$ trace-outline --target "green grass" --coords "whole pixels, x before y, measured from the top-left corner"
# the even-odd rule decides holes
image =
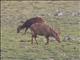
[[[69,12],[74,11],[78,11],[80,10],[79,5],[80,7],[80,3],[79,1],[77,2],[75,1],[74,3],[73,1],[71,2],[64,1],[64,2],[57,1],[53,2],[35,2],[21,1],[23,2],[19,1],[5,1],[1,2],[1,60],[80,60],[80,40],[77,40],[75,37],[75,40],[67,41],[63,41],[64,36],[68,34],[72,35],[73,37],[77,36],[77,38],[80,37],[80,27],[79,29],[80,24],[74,24],[80,22],[80,17],[78,16],[63,16],[59,17],[57,16],[53,16],[53,15],[58,8],[63,10],[64,11]],[[22,31],[20,32],[22,33],[17,34],[16,31],[17,26],[21,24],[20,21],[24,21],[29,18],[37,16],[40,16],[38,15],[42,15],[43,19],[47,21],[49,25],[53,27],[58,28],[60,29],[61,33],[60,38],[61,36],[61,43],[59,44],[55,41],[51,42],[51,40],[49,45],[45,45],[45,39],[46,38],[42,37],[37,38],[38,43],[40,44],[37,45],[34,40],[34,44],[32,46],[31,43],[31,36],[30,31],[29,29],[27,33],[26,31],[26,35],[23,35],[24,30]],[[25,42],[21,42],[22,39]]]

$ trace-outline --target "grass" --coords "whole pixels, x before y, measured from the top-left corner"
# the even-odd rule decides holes
[[[63,41],[64,36],[68,34],[72,35],[74,38],[76,35],[78,39],[80,36],[80,27],[79,29],[80,24],[77,23],[80,22],[80,17],[78,16],[70,16],[72,15],[66,16],[55,16],[53,15],[57,9],[63,10],[63,11],[67,12],[78,11],[80,10],[79,5],[80,7],[80,3],[79,1],[77,2],[78,1],[72,2],[74,1],[70,2],[66,1],[62,2],[58,1],[52,2],[36,2],[20,1],[2,1],[1,4],[1,60],[80,60],[80,40],[75,38],[74,42],[73,40],[69,41]],[[49,45],[45,45],[45,39],[46,38],[42,37],[37,38],[39,45],[35,44],[35,40],[34,42],[34,45],[31,45],[31,36],[30,31],[29,29],[27,33],[26,31],[26,35],[23,35],[24,30],[22,31],[20,32],[22,33],[17,34],[16,31],[17,26],[21,24],[20,21],[24,21],[29,18],[37,16],[40,16],[38,15],[42,15],[43,19],[47,21],[50,26],[55,27],[60,29],[61,33],[61,43],[59,44],[55,41],[51,42],[51,40]],[[23,40],[23,42],[20,41]]]

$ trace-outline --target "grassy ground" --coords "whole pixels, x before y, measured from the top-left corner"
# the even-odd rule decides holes
[[[33,2],[21,1],[23,2],[19,1],[5,1],[1,2],[1,59],[4,60],[80,60],[80,40],[78,39],[76,39],[80,37],[80,27],[79,29],[80,23],[79,24],[80,20],[80,16],[70,16],[72,15],[64,16],[55,16],[53,15],[57,9],[59,9],[66,12],[71,12],[80,11],[80,4],[79,0],[78,2],[75,1],[74,3],[73,1],[71,2],[64,1],[64,2],[57,1],[53,2]],[[31,35],[29,29],[28,32],[27,31],[26,35],[23,35],[24,30],[22,31],[20,32],[22,33],[17,34],[16,31],[17,26],[21,24],[20,21],[24,21],[30,18],[34,17],[36,16],[42,16],[49,24],[50,25],[60,29],[61,33],[61,41],[62,41],[59,45],[56,41],[50,42],[50,44],[46,46],[45,43],[45,39],[46,38],[42,37],[37,38],[39,45],[36,45],[34,41],[34,45],[31,45]],[[68,41],[63,41],[64,36],[66,35],[69,34],[76,38],[74,38],[74,40]],[[21,42],[22,39],[25,42]]]

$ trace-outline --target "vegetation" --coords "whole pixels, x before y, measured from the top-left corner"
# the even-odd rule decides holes
[[[80,0],[0,0],[3,1],[80,1]]]
[[[80,27],[79,29],[80,23],[80,16],[73,16],[69,14],[69,15],[58,16],[54,16],[54,14],[58,9],[66,13],[66,14],[72,12],[80,11],[80,2],[78,1],[69,1],[71,2],[67,1],[62,2],[58,1],[52,2],[53,1],[49,2],[36,2],[20,1],[1,1],[1,60],[80,60]],[[41,37],[37,38],[39,44],[37,45],[34,41],[34,45],[31,45],[31,36],[30,31],[29,29],[27,33],[26,31],[26,35],[23,35],[24,30],[20,32],[22,33],[17,34],[16,32],[16,28],[17,30],[18,25],[23,24],[19,22],[21,21],[25,21],[30,18],[34,17],[36,16],[42,16],[44,20],[46,20],[49,25],[56,28],[60,29],[61,35],[60,34],[61,40],[62,41],[59,45],[55,40],[51,41],[49,45],[45,45],[45,40],[46,42],[45,38],[40,36]],[[65,35],[70,35],[76,38],[73,39],[75,40],[69,40],[71,41],[66,40],[66,41],[63,40]]]

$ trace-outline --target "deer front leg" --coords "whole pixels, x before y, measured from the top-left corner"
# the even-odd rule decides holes
[[[37,45],[38,45],[38,43],[36,39],[37,36],[36,35],[32,35],[32,40],[31,44],[33,44],[33,38],[34,38]]]
[[[49,37],[46,37],[47,41],[45,44],[46,45],[50,44],[49,43]]]
[[[35,40],[37,45],[38,45],[37,39],[36,41],[37,36],[35,36]]]
[[[27,30],[27,29],[24,30],[26,31],[22,34],[25,35]]]
[[[33,37],[32,35],[31,44],[33,44]]]

